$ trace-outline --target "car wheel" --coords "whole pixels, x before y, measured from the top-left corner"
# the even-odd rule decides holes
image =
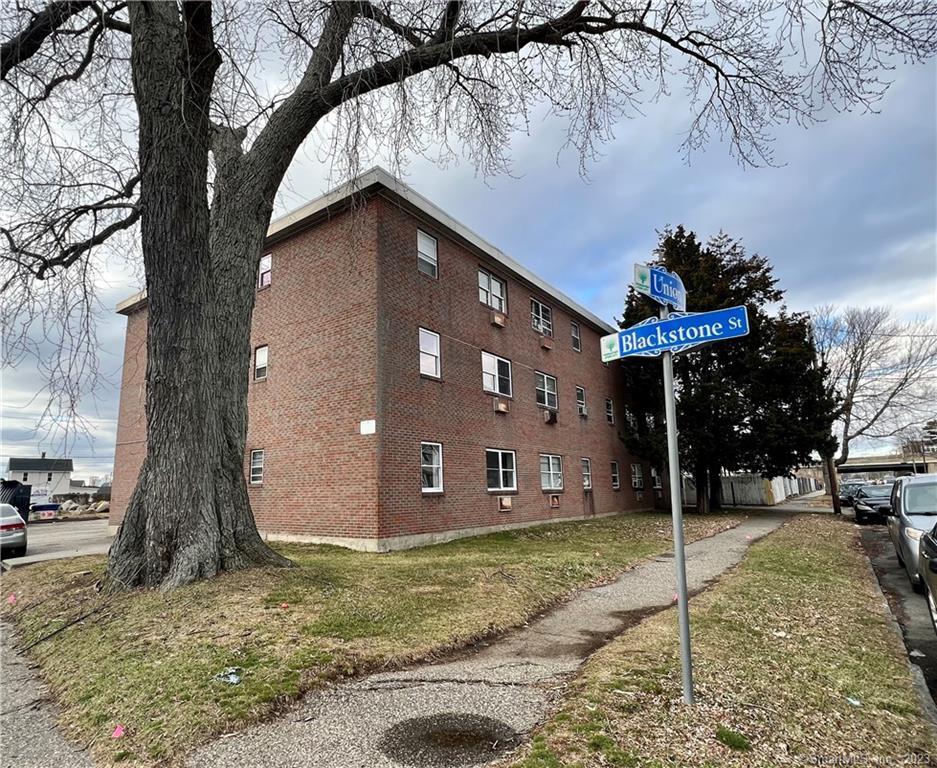
[[[10,551],[10,557],[23,557],[26,553],[26,546],[22,546],[20,547],[12,548],[8,551]]]
[[[866,517],[864,513],[857,509],[855,511],[855,522],[860,525],[864,525],[866,522]]]

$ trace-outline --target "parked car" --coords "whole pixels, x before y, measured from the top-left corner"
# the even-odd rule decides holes
[[[893,486],[890,506],[887,523],[890,537],[895,547],[898,559],[905,568],[912,585],[917,592],[924,589],[919,566],[920,554],[920,541],[926,532],[933,529],[937,515],[937,476],[929,475],[916,476],[900,478]]]
[[[849,507],[853,506],[853,500],[856,493],[862,487],[866,484],[865,481],[850,480],[845,482],[840,485],[838,493],[841,505]]]
[[[26,524],[15,507],[6,503],[0,503],[0,550],[12,557],[24,556],[27,549],[27,535]]]
[[[880,485],[863,485],[854,495],[852,504],[854,508],[856,524],[864,524],[871,518],[877,518],[883,522],[891,506],[891,487]]]
[[[921,577],[933,628],[937,633],[937,524],[931,531],[923,535],[920,541],[918,570]]]

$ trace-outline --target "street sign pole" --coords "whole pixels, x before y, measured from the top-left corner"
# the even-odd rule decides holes
[[[672,352],[668,350],[662,352],[669,473],[675,562],[679,618],[683,695],[685,703],[689,705],[694,704],[687,584],[683,527],[681,481],[680,474],[674,386]],[[669,316],[669,308],[665,304],[661,310],[661,320],[666,320]]]

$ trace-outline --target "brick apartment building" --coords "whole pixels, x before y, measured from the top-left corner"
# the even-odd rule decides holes
[[[660,496],[658,475],[645,463],[629,455],[618,432],[629,417],[619,364],[600,363],[599,338],[615,329],[479,237],[387,172],[376,169],[271,223],[260,270],[252,330],[253,358],[250,372],[249,423],[244,469],[257,526],[268,538],[336,543],[358,549],[383,551],[542,522],[651,508]],[[145,294],[138,294],[117,306],[127,325],[111,513],[112,527],[121,521],[145,452],[144,384],[147,311]]]

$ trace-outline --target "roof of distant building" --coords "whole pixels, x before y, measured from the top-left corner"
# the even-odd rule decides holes
[[[617,329],[541,278],[458,221],[399,179],[380,167],[375,167],[350,181],[286,214],[272,221],[267,232],[268,243],[285,237],[313,223],[318,215],[345,203],[355,195],[378,188],[389,191],[397,199],[448,229],[456,238],[502,265],[521,280],[535,287],[605,333],[615,333]],[[146,291],[141,291],[118,303],[117,312],[125,314],[130,312],[146,301]]]
[[[69,472],[73,471],[73,459],[28,458],[10,457],[8,467],[9,471],[35,471],[58,472]]]

